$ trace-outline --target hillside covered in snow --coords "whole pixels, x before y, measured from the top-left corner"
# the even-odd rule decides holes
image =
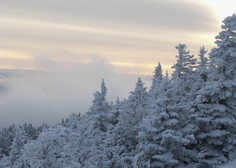
[[[0,131],[0,168],[124,168],[210,168],[222,165],[236,157],[236,14],[228,17],[223,21],[222,30],[216,37],[216,47],[209,52],[202,46],[197,57],[191,54],[184,43],[176,45],[177,53],[177,62],[173,66],[173,75],[163,74],[161,63],[156,66],[152,79],[152,85],[148,91],[141,79],[137,79],[136,85],[127,99],[110,102],[105,98],[108,90],[103,79],[99,91],[95,92],[91,107],[86,114],[72,114],[67,118],[62,120],[60,124],[50,127],[44,125],[36,129],[30,124],[19,126],[11,126]],[[234,162],[222,168],[231,168]]]

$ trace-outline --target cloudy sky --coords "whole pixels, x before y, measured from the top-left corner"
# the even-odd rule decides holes
[[[0,69],[33,70],[40,70],[41,74],[26,74],[21,71],[17,77],[5,78],[0,78],[0,89],[6,87],[7,92],[0,93],[0,126],[16,123],[30,122],[35,124],[48,123],[57,123],[62,117],[66,117],[72,112],[85,112],[89,108],[93,97],[92,93],[98,89],[102,78],[105,78],[108,89],[108,100],[115,100],[117,96],[122,99],[127,97],[129,93],[134,87],[138,75],[150,75],[143,79],[147,86],[155,66],[160,61],[164,70],[172,71],[170,67],[175,63],[176,52],[175,47],[178,43],[186,43],[191,53],[197,55],[199,49],[203,44],[209,51],[214,45],[214,38],[220,30],[222,19],[236,11],[236,0],[116,0],[5,0],[0,1]]]
[[[232,0],[139,0],[52,0],[48,1],[44,0],[9,0],[5,1],[1,1],[0,10],[0,60],[0,69],[35,69],[46,70],[50,69],[54,70],[58,69],[69,70],[79,69],[81,64],[86,65],[96,62],[102,61],[112,65],[119,73],[140,74],[151,74],[155,65],[160,61],[165,69],[169,69],[171,65],[175,62],[175,46],[179,43],[186,43],[191,51],[196,54],[200,46],[204,45],[209,50],[214,44],[214,38],[220,29],[221,21],[225,16],[230,15],[236,10],[236,2]]]

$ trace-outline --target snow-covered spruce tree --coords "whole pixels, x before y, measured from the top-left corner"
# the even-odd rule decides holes
[[[193,74],[190,77],[190,78],[192,81],[192,82],[188,84],[191,86],[191,91],[189,95],[191,95],[191,97],[190,101],[193,101],[195,99],[196,95],[196,94],[201,88],[205,86],[208,77],[208,73],[209,65],[210,65],[209,60],[206,56],[207,50],[206,51],[204,46],[199,49],[198,59],[196,69],[195,69]]]
[[[161,81],[159,88],[158,86],[157,93],[161,96],[159,97],[163,96],[168,97],[166,98],[171,99],[172,95],[171,89],[172,87],[171,79],[169,79],[169,75],[167,70],[166,73],[166,74],[163,78],[162,83]],[[156,104],[156,99],[155,102]]]
[[[72,113],[66,120],[63,125],[62,123],[61,125],[67,127],[68,127],[72,129],[77,129],[78,127],[78,125],[81,119],[81,113]]]
[[[99,115],[98,115],[92,114],[94,115],[82,115],[80,121],[77,126],[77,133],[76,131],[77,136],[76,141],[72,142],[72,146],[75,151],[76,151],[74,155],[76,159],[81,166],[82,167],[96,168],[97,167],[110,167],[111,163],[112,157],[110,149],[110,146],[108,146],[109,135],[108,133],[113,124],[109,119],[110,118],[106,117],[106,121],[102,124],[106,124],[106,130],[100,128],[104,128],[102,127],[98,127],[98,123]]]
[[[31,123],[26,123],[21,126],[19,127],[23,127],[22,128],[25,132],[29,140],[33,140],[37,138],[40,132],[41,132],[38,128],[34,127],[33,126]]]
[[[110,112],[110,106],[106,100],[107,88],[106,88],[104,80],[102,80],[101,91],[94,94],[94,98],[93,103],[87,115],[83,115],[78,123],[77,128],[78,128],[77,132],[78,136],[77,140],[73,143],[74,149],[79,149],[75,154],[78,161],[82,167],[89,167],[93,168],[100,167],[110,167],[110,162],[112,155],[110,156],[107,140],[110,137],[107,137],[109,130],[113,127],[113,123],[114,119]]]
[[[196,67],[196,60],[194,57],[194,55],[191,55],[189,51],[187,51],[187,46],[184,44],[180,44],[176,46],[176,48],[178,51],[177,59],[177,63],[172,66],[172,67],[174,70],[173,74],[172,75],[173,84],[173,88],[172,90],[174,99],[173,100],[174,103],[184,102],[188,101],[192,99],[192,93],[193,85],[195,82],[195,74],[194,70]]]
[[[215,65],[219,76],[218,80],[223,83],[223,87],[225,87],[224,92],[221,93],[220,96],[226,99],[228,105],[231,106],[236,106],[236,88],[235,84],[236,80],[236,16],[234,13],[233,15],[226,18],[223,22],[222,29],[223,29],[216,38],[216,43],[218,47],[213,49],[211,52],[210,56],[214,65]]]
[[[105,84],[104,79],[102,79],[101,88],[100,92],[95,92],[93,101],[92,102],[92,106],[90,108],[88,113],[86,114],[93,115],[92,117],[95,117],[97,122],[95,123],[97,124],[93,125],[104,132],[106,132],[108,129],[107,125],[108,123],[109,118],[108,115],[108,111],[110,111],[111,110],[109,105],[106,99],[107,89],[106,85]]]
[[[138,78],[134,91],[130,92],[130,95],[126,103],[125,110],[126,111],[122,112],[120,122],[121,122],[126,125],[135,125],[139,122],[140,122],[143,117],[144,116],[146,115],[145,108],[146,108],[148,104],[147,100],[148,96],[148,94],[146,90],[146,87],[144,87],[144,83],[142,82],[141,78]]]
[[[207,81],[207,70],[209,67],[209,59],[205,56],[207,52],[207,49],[206,51],[204,46],[200,48],[198,56],[199,56],[199,59],[197,63],[198,63],[197,71],[198,75],[202,81],[203,82]]]
[[[195,69],[197,68],[196,64],[196,60],[193,55],[192,56],[188,50],[187,52],[187,48],[185,44],[180,44],[176,46],[177,51],[178,49],[177,62],[171,67],[175,70],[174,71],[172,75],[172,79],[171,84],[172,86],[170,90],[171,94],[169,107],[171,105],[171,109],[179,114],[181,124],[180,128],[182,128],[189,124],[188,116],[190,115],[192,111],[190,111],[191,107],[190,103],[194,100],[196,92],[199,88],[198,87],[199,84],[197,82],[199,78],[197,73]],[[187,135],[189,134],[184,134]]]
[[[120,114],[122,106],[122,104],[119,99],[118,96],[115,103],[112,107],[111,110],[111,118],[110,116],[112,124],[115,126],[118,122],[118,118]]]
[[[163,78],[163,74],[161,79],[162,80],[158,82],[158,86],[156,88],[155,86],[155,91],[154,91],[156,96],[151,98],[152,99],[148,99],[148,105],[146,109],[147,109],[148,113],[152,113],[152,112],[156,113],[157,111],[157,107],[158,109],[156,101],[159,97],[167,96],[166,97],[170,99],[172,98],[172,84],[170,79],[169,78],[168,72],[166,70],[166,74]],[[153,93],[149,93],[149,97],[151,94]]]
[[[199,91],[195,101],[193,103],[193,113],[190,117],[191,129],[189,131],[193,132],[198,143],[195,147],[196,150],[202,154],[202,158],[212,164],[218,164],[224,162],[228,159],[235,157],[236,137],[236,66],[236,18],[235,14],[223,20],[222,30],[216,38],[217,47],[212,49],[209,55],[211,63],[209,70],[208,79],[204,87]]]
[[[112,149],[114,157],[113,162],[114,167],[130,167],[133,161],[132,162],[132,157],[135,153],[135,151],[137,143],[137,138],[136,138],[138,130],[137,124],[139,123],[146,114],[147,100],[148,94],[141,79],[142,78],[138,78],[134,91],[130,92],[130,96],[129,97],[124,103],[119,116],[119,121],[114,129],[112,133],[112,137],[111,141],[113,145]]]
[[[15,125],[11,125],[7,128],[2,128],[1,132],[0,133],[0,148],[1,152],[0,157],[1,158],[4,156],[9,156],[10,149],[10,145],[11,146],[16,133],[16,129],[17,129]]]
[[[107,89],[107,88],[105,84],[104,79],[102,79],[101,88],[100,92],[98,91],[94,93],[94,98],[92,102],[92,105],[89,110],[88,114],[92,114],[101,112],[105,112],[109,110],[109,106],[106,99]]]
[[[152,101],[156,100],[156,99],[158,95],[157,90],[159,86],[163,79],[162,70],[162,68],[160,62],[159,62],[157,67],[155,67],[154,76],[153,74],[152,80],[152,84],[149,91],[149,97],[150,101]]]
[[[76,150],[80,150],[79,149],[73,148],[72,143],[76,141],[77,136],[75,132],[71,128],[67,128],[60,125],[59,125],[46,129],[41,133],[37,139],[30,142],[26,144],[19,159],[18,159],[21,164],[22,167],[27,168],[32,168],[30,167],[37,168],[56,168],[75,167],[80,168],[81,166],[76,159]],[[19,165],[15,167],[17,168],[21,167]]]
[[[139,142],[136,156],[134,158],[135,162],[134,163],[136,167],[151,168],[157,168],[155,167],[164,168],[182,168],[193,163],[198,161],[198,159],[191,151],[186,149],[185,146],[190,143],[191,139],[190,137],[184,137],[180,130],[181,125],[179,119],[179,115],[170,108],[169,109],[170,99],[164,95],[160,95],[156,101],[156,111],[150,113],[144,118],[139,126],[139,130],[138,138]]]
[[[127,103],[126,108],[127,108],[135,112],[139,111],[138,110],[138,108],[145,108],[147,105],[147,98],[148,94],[146,90],[147,89],[144,85],[144,84],[141,79],[140,76],[137,80],[136,85],[134,91],[130,92],[130,93]]]
[[[14,168],[22,167],[23,166],[21,162],[19,162],[19,159],[22,154],[23,148],[26,143],[27,143],[28,139],[27,135],[26,134],[26,133],[23,128],[18,128],[11,147],[10,148],[11,150],[9,154],[10,167],[12,166]]]

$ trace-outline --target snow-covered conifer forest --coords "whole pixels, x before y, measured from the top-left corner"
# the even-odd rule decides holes
[[[234,14],[223,21],[222,30],[216,37],[216,47],[208,52],[204,47],[200,47],[197,57],[190,53],[184,43],[176,46],[177,53],[172,76],[162,72],[162,67],[160,63],[156,66],[152,79],[152,85],[148,91],[141,78],[137,79],[136,85],[130,93],[128,98],[111,103],[105,98],[108,90],[103,79],[100,90],[95,92],[91,107],[86,114],[72,114],[67,118],[62,120],[60,124],[52,126],[43,125],[35,129],[30,123],[19,126],[13,125],[0,131],[0,168],[7,168],[208,168],[217,167],[236,158],[236,15]]]

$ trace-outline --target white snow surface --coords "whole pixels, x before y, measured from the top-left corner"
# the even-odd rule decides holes
[[[232,161],[231,161],[220,167],[218,168],[236,168],[236,159]]]

